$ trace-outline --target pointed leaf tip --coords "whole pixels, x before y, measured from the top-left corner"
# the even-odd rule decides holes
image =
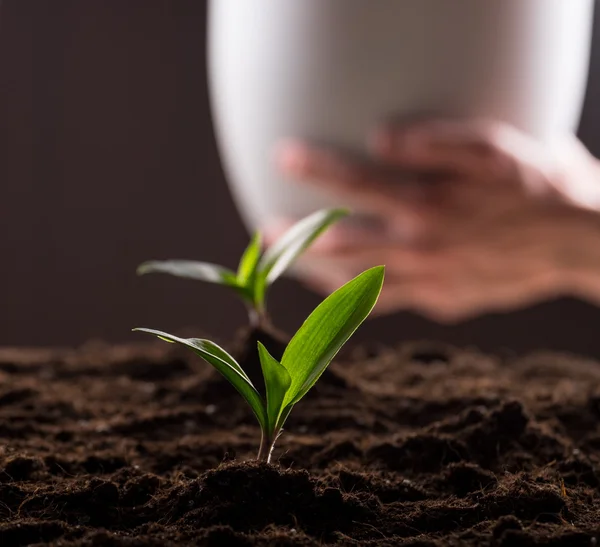
[[[136,269],[136,274],[139,276],[144,275],[151,272],[151,266],[152,262],[150,260],[149,262],[145,262],[139,265]]]
[[[309,316],[294,336],[286,348],[281,362],[292,378],[292,384],[288,391],[283,405],[295,404],[309,391],[341,348],[368,316],[376,303],[383,285],[385,270],[384,266],[377,266],[364,272],[337,290],[324,300]]]

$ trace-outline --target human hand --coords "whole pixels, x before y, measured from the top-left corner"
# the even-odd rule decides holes
[[[583,270],[590,270],[600,226],[597,213],[583,210],[582,205],[594,210],[600,201],[600,178],[595,160],[573,136],[551,147],[542,145],[512,127],[492,122],[427,121],[409,126],[383,128],[369,138],[369,148],[374,162],[360,161],[334,151],[296,142],[285,143],[278,151],[277,161],[284,174],[331,195],[336,201],[376,217],[379,227],[336,226],[323,236],[301,262],[301,278],[312,288],[327,294],[363,270],[378,263],[387,265],[386,283],[376,311],[386,313],[405,308],[414,310],[442,322],[458,321],[483,312],[515,308],[558,295],[577,293]],[[293,219],[284,220],[267,230],[267,239],[274,239]]]

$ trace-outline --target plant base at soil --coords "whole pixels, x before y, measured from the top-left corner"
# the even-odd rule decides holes
[[[253,462],[261,438],[251,411],[232,389],[226,390],[208,365],[163,343],[115,347],[92,345],[73,351],[0,350],[0,546],[52,545],[57,547],[92,546],[164,547],[189,545],[266,546],[350,545],[389,546],[595,546],[600,538],[600,364],[586,359],[546,353],[506,359],[430,344],[407,344],[395,349],[354,349],[332,365],[329,381],[320,383],[295,409],[274,451],[274,466]]]

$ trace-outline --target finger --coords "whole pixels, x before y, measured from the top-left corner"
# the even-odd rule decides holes
[[[341,154],[296,142],[288,142],[279,147],[276,157],[278,166],[284,173],[297,179],[301,182],[318,188],[322,191],[334,196],[340,201],[351,205],[358,210],[375,212],[385,215],[395,215],[402,211],[407,215],[412,215],[417,207],[421,206],[426,202],[429,188],[407,182],[403,183],[398,172],[390,172],[369,164],[348,158]]]
[[[562,280],[557,272],[548,269],[527,276],[509,277],[503,282],[499,282],[490,286],[490,290],[478,297],[481,302],[480,307],[487,311],[504,312],[525,307],[547,299],[564,296],[566,291]]]
[[[441,284],[435,278],[424,278],[420,276],[415,276],[401,280],[392,280],[386,274],[386,281],[373,313],[380,316],[404,310],[410,310],[433,320],[443,323],[452,323],[461,319],[466,315],[456,304],[441,288]],[[311,269],[309,274],[306,269],[300,283],[323,296],[327,296],[350,280],[352,276],[341,271],[316,272]]]
[[[306,251],[307,255],[316,255],[330,256],[358,247],[375,246],[385,241],[387,232],[383,226],[372,223],[367,227],[352,222],[339,223],[332,226],[318,237]],[[277,219],[264,227],[262,231],[265,243],[268,247],[273,244],[289,229],[297,222],[292,219]]]
[[[509,167],[510,161],[520,157],[524,145],[530,152],[531,140],[505,124],[480,120],[471,121],[453,120],[433,120],[405,127],[383,127],[374,132],[370,139],[370,147],[375,154],[392,163],[405,168],[435,170],[443,170],[463,175],[476,175]]]
[[[298,279],[303,286],[323,296],[327,296],[339,288],[353,278],[341,271],[334,272],[330,271],[326,273],[321,271],[317,271],[313,268],[304,264],[301,268],[301,273]]]
[[[395,178],[391,178],[390,173],[383,173],[375,167],[353,161],[333,152],[295,144],[281,148],[280,162],[289,174],[293,174],[306,183],[317,186],[320,190],[335,196],[337,201],[349,204],[357,211],[370,211],[376,213],[396,240],[414,244],[431,244],[435,239],[435,228],[444,212],[444,205],[446,188],[441,184],[422,184],[402,180],[402,175],[395,171]],[[290,160],[291,156],[302,156],[302,160]]]
[[[465,269],[460,276],[450,276],[437,280],[435,284],[428,287],[429,293],[421,296],[414,308],[441,323],[455,323],[489,313],[506,312],[525,307],[546,299],[560,296],[565,294],[561,279],[555,271],[546,270],[533,273],[505,272],[499,276],[487,278],[470,269]]]
[[[401,310],[408,310],[440,323],[447,324],[454,323],[462,319],[463,315],[450,294],[443,290],[443,285],[439,280],[414,278],[402,282],[398,281],[384,285],[379,299],[374,311],[375,315],[386,315]]]
[[[411,311],[437,323],[450,325],[474,318],[487,312],[508,309],[523,304],[523,290],[518,290],[519,299],[515,299],[514,289],[508,295],[506,288],[501,292],[492,290],[488,286],[484,291],[484,295],[469,292],[469,287],[466,291],[434,275],[428,276],[418,275],[408,276],[403,279],[393,279],[386,275],[386,282],[373,312],[373,316],[383,316],[402,311]],[[350,280],[352,276],[341,271],[325,273],[307,269],[301,279],[301,284],[323,296],[327,296]],[[527,300],[536,300],[529,296]],[[482,288],[475,288],[476,292]]]
[[[313,278],[319,276],[326,278],[333,273],[337,277],[338,273],[348,280],[377,264],[386,264],[386,278],[388,283],[412,277],[419,277],[423,279],[438,275],[442,271],[449,276],[462,265],[451,257],[444,254],[424,252],[414,252],[408,249],[399,249],[395,246],[379,246],[372,248],[359,248],[336,252],[329,255],[320,255],[308,254],[303,258],[306,268],[310,267]]]

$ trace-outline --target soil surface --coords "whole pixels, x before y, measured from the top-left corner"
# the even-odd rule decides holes
[[[596,546],[600,533],[600,364],[572,356],[541,353],[524,357],[499,358],[432,344],[410,344],[397,348],[357,348],[334,363],[325,379],[296,407],[276,448],[274,466],[253,463],[260,435],[249,407],[199,359],[158,341],[147,345],[112,347],[93,344],[73,351],[0,350],[0,547],[28,545],[162,547],[189,545],[228,546],[278,545],[459,546]]]

